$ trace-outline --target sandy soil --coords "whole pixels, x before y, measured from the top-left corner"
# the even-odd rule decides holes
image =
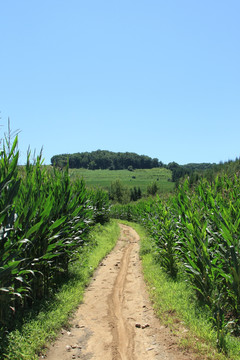
[[[155,317],[143,278],[141,268],[141,262],[139,258],[139,235],[130,227],[121,224],[121,236],[114,250],[103,260],[95,274],[90,285],[86,290],[84,301],[79,307],[72,321],[72,328],[67,331],[63,329],[57,341],[49,347],[45,360],[62,360],[79,359],[88,360],[92,359],[105,360],[143,360],[147,359],[176,360],[187,360],[194,359],[194,356],[180,351],[177,346],[176,338],[171,333],[169,329],[161,325],[159,320]]]

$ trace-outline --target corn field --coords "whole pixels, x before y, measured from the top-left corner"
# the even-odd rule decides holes
[[[162,268],[173,278],[183,277],[194,288],[200,305],[205,306],[210,310],[211,317],[217,330],[219,348],[224,348],[224,338],[226,331],[238,336],[240,332],[240,178],[236,175],[232,177],[224,175],[217,177],[211,184],[203,178],[193,189],[187,180],[177,189],[175,195],[165,201],[158,198],[142,201],[135,205],[130,204],[125,206],[115,205],[111,211],[113,217],[139,222],[148,230],[153,242],[156,259]]]
[[[18,167],[19,152],[17,150],[17,136],[11,146],[6,140],[0,155],[0,288],[0,329],[10,329],[17,313],[23,309],[32,307],[36,301],[48,297],[49,293],[61,277],[68,272],[69,263],[73,260],[80,248],[88,243],[88,233],[91,226],[97,222],[103,223],[109,220],[109,203],[107,194],[103,192],[88,191],[82,181],[71,184],[69,179],[68,168],[60,171],[55,168],[51,171],[46,167],[42,166],[41,153],[32,165],[30,161],[30,152],[27,157],[26,166]]]

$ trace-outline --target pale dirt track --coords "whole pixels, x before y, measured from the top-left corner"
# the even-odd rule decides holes
[[[115,248],[101,263],[90,285],[86,290],[84,301],[79,307],[72,321],[72,327],[69,331],[63,330],[56,342],[50,346],[45,359],[50,360],[62,360],[79,359],[88,360],[92,359],[101,360],[149,360],[153,359],[170,360],[187,360],[194,359],[193,355],[178,350],[176,340],[169,330],[160,324],[159,320],[155,316],[146,289],[141,270],[141,263],[139,257],[139,235],[130,227],[121,224],[121,236]]]

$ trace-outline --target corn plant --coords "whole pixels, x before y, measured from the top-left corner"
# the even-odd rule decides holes
[[[17,137],[11,146],[4,147],[0,157],[0,276],[0,327],[12,328],[14,314],[25,308],[31,307],[36,301],[49,296],[61,278],[68,273],[68,267],[79,251],[88,241],[87,236],[91,226],[95,223],[108,221],[109,203],[106,195],[101,192],[89,194],[83,181],[78,181],[73,184],[70,183],[68,167],[62,170],[54,168],[50,170],[42,164],[42,153],[37,157],[34,163],[30,163],[30,151],[28,155],[25,167],[20,170],[18,166]]]
[[[10,238],[10,233],[12,232],[16,215],[13,203],[19,189],[20,181],[17,176],[17,165],[19,154],[16,150],[17,142],[17,137],[9,150],[9,145],[7,142],[7,147],[3,143],[3,149],[1,153],[0,168],[0,222],[1,226],[0,231],[0,300],[1,304],[0,309],[0,322],[7,323],[11,314],[14,310],[14,299],[16,296],[21,297],[22,291],[26,289],[21,286],[22,280],[21,276],[23,271],[22,266],[24,259],[20,251],[20,250],[23,245],[23,241],[13,242]]]
[[[149,232],[155,244],[154,248],[160,265],[170,276],[175,277],[179,271],[196,291],[196,295],[202,305],[207,306],[212,314],[211,318],[217,330],[217,340],[219,348],[224,348],[224,339],[227,328],[235,334],[240,334],[240,245],[239,239],[240,229],[240,178],[236,175],[230,177],[225,174],[221,174],[213,181],[209,182],[202,177],[194,187],[187,180],[180,184],[174,195],[165,201],[161,201],[157,198],[139,202],[128,208],[128,215],[143,225]],[[127,216],[126,208],[119,206],[112,209],[113,216]]]

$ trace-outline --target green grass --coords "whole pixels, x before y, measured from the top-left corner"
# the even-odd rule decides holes
[[[227,354],[219,353],[216,346],[217,334],[209,321],[209,315],[206,310],[200,308],[196,302],[193,290],[183,281],[176,281],[172,280],[161,270],[159,265],[154,260],[154,256],[152,250],[151,242],[144,229],[138,224],[121,221],[133,227],[138,233],[141,239],[141,248],[140,252],[142,260],[144,276],[149,288],[150,295],[153,301],[156,312],[158,316],[164,324],[167,324],[178,337],[179,341],[179,346],[185,350],[189,349],[198,355],[197,359],[206,360],[224,360],[228,359],[235,360],[240,360],[240,341],[234,337],[226,336],[226,342]]]
[[[141,188],[142,192],[146,193],[148,185],[155,181],[159,184],[159,192],[163,192],[163,193],[171,191],[174,187],[174,183],[168,180],[171,179],[171,171],[164,168],[155,168],[153,169],[137,169],[132,172],[127,170],[98,170],[76,169],[70,169],[70,179],[74,181],[79,178],[83,178],[85,180],[87,187],[100,187],[103,189],[108,190],[112,182],[119,180],[126,186],[130,188],[137,187]]]
[[[113,248],[119,236],[120,230],[117,222],[112,221],[108,224],[103,226],[97,225],[91,233],[91,245],[87,246],[77,261],[72,264],[70,270],[71,276],[71,280],[64,284],[60,290],[49,303],[45,303],[41,311],[37,315],[27,320],[20,330],[16,330],[9,334],[8,339],[8,346],[3,355],[0,354],[0,359],[19,360],[33,360],[38,359],[39,353],[43,351],[46,344],[54,339],[60,329],[68,324],[70,316],[82,300],[85,288],[89,282],[94,270],[98,265],[102,258],[106,256]]]

